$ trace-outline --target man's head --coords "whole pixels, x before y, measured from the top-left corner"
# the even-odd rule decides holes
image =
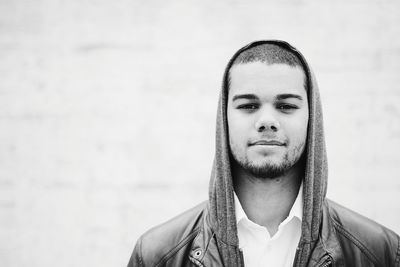
[[[244,51],[236,57],[228,74],[229,85],[227,109],[230,148],[234,161],[241,167],[256,177],[265,178],[273,178],[283,175],[298,162],[304,150],[307,136],[308,116],[309,115],[306,82],[306,76],[301,62],[295,54],[277,45],[263,44],[251,48]]]

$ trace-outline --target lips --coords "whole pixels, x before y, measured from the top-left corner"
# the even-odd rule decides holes
[[[284,146],[285,144],[286,143],[276,140],[258,140],[249,144],[251,145],[250,146],[260,145],[263,146],[261,145],[268,146]]]

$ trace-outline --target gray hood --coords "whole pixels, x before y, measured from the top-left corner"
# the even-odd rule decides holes
[[[215,155],[209,188],[210,220],[216,236],[217,244],[225,266],[240,266],[240,258],[234,204],[233,184],[231,170],[227,121],[228,77],[229,70],[237,56],[242,52],[252,47],[263,44],[274,44],[290,50],[298,56],[301,61],[306,72],[307,79],[309,111],[308,134],[307,139],[305,176],[303,182],[303,210],[302,231],[297,262],[301,264],[306,262],[313,249],[318,236],[321,220],[322,205],[326,194],[327,182],[327,162],[324,138],[322,111],[317,83],[309,66],[302,54],[288,43],[277,40],[266,40],[251,43],[237,51],[228,63],[224,73],[217,114],[216,133],[216,146]]]

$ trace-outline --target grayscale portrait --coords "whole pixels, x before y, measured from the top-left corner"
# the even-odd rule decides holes
[[[250,2],[228,1],[217,2],[167,1],[44,1],[11,0],[0,3],[0,193],[0,266],[69,266],[247,266],[400,266],[399,162],[400,138],[400,52],[399,3],[395,1],[258,1]]]

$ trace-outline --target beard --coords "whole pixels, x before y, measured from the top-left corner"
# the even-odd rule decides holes
[[[279,162],[275,162],[269,159],[266,159],[261,162],[257,163],[250,161],[247,156],[242,158],[237,155],[234,150],[231,150],[231,156],[233,159],[234,163],[250,174],[254,177],[260,179],[275,179],[284,175],[297,164],[300,164],[304,162],[304,153],[303,152],[305,144],[303,142],[290,151],[288,151],[284,154]]]

